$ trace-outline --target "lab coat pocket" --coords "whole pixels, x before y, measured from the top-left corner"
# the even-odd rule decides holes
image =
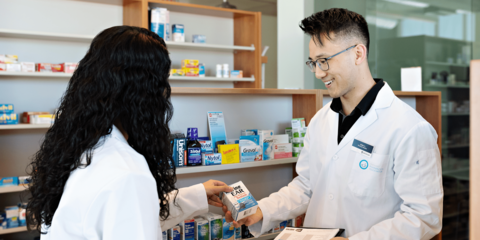
[[[371,158],[366,157],[360,153],[354,154],[354,159],[352,163],[352,169],[350,174],[349,183],[349,187],[352,192],[357,196],[378,197],[382,195],[385,189],[386,176],[389,156],[387,155],[382,155],[374,153]]]

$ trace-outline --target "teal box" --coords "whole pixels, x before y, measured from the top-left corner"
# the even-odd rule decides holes
[[[212,214],[210,214],[208,218],[208,219],[210,223],[210,240],[221,240],[223,239],[223,235],[222,230],[223,232],[222,222],[223,224],[222,218],[224,218],[220,215]]]
[[[235,228],[235,239],[242,239],[242,236],[241,227],[239,228]]]
[[[5,113],[7,114],[15,112],[14,111],[14,105],[12,104],[0,104],[0,114]]]
[[[17,186],[19,185],[19,182],[18,177],[8,177],[4,178],[1,178],[0,181],[0,187]]]
[[[0,113],[0,125],[13,124],[18,124],[18,114],[12,113],[7,114],[3,113],[4,114]]]
[[[195,218],[195,223],[197,232],[196,233],[196,240],[208,240],[210,239],[209,222],[208,220],[201,218]]]
[[[234,240],[235,238],[235,228],[232,221],[230,223],[226,221],[225,217],[223,217],[223,240]]]

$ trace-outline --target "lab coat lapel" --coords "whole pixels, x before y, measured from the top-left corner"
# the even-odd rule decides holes
[[[394,98],[394,93],[385,81],[385,84],[379,92],[376,99],[374,103],[370,109],[365,116],[361,116],[352,127],[348,132],[344,138],[340,143],[336,149],[336,152],[340,151],[341,149],[358,135],[372,124],[378,119],[377,110],[383,108],[390,107],[392,102]],[[338,125],[337,127],[337,134],[334,135],[337,136],[338,132]],[[334,142],[337,142],[336,138]],[[367,139],[363,139],[368,142]]]

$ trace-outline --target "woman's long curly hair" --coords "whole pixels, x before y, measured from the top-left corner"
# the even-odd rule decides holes
[[[53,217],[61,199],[65,186],[71,172],[78,168],[88,167],[91,162],[93,153],[102,137],[111,133],[114,123],[120,123],[123,129],[128,135],[128,144],[145,158],[156,183],[160,206],[160,217],[165,220],[169,215],[169,208],[167,194],[175,190],[176,177],[175,170],[171,171],[171,166],[174,166],[169,139],[170,135],[168,124],[173,114],[173,108],[170,100],[171,90],[168,80],[171,62],[164,40],[154,33],[146,29],[128,26],[117,26],[105,30],[94,38],[86,55],[80,62],[69,83],[55,118],[55,123],[47,132],[40,149],[35,155],[31,167],[32,181],[29,190],[31,194],[26,211],[29,231],[33,229],[41,232],[41,225],[51,226]],[[81,162],[83,157],[86,157],[86,165]]]

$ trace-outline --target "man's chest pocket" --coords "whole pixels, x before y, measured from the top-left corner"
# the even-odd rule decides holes
[[[361,196],[378,197],[382,195],[385,189],[387,170],[389,159],[389,155],[382,155],[374,153],[371,158],[365,156],[359,153],[355,153],[353,162],[348,185],[351,191],[357,196]]]

